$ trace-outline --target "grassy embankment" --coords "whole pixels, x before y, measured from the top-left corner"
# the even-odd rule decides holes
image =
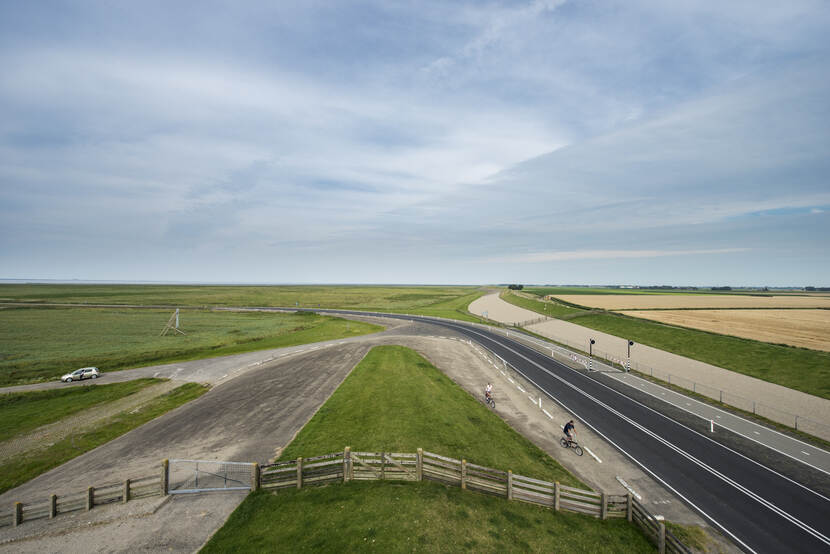
[[[548,510],[430,483],[352,482],[343,485],[282,491],[277,494],[261,492],[249,496],[205,547],[202,552],[272,551],[287,547],[296,552],[337,551],[371,548],[386,552],[425,551],[648,552],[654,549],[637,529],[621,520],[606,521]],[[410,349],[392,346],[374,348],[284,451],[282,459],[341,451],[346,444],[355,449],[413,452],[418,447],[481,464],[577,486],[583,486],[563,468]]]
[[[92,430],[75,432],[51,445],[32,451],[0,464],[0,494],[107,442],[161,415],[198,397],[208,391],[207,387],[194,383],[187,383],[153,399],[139,408],[118,414],[100,423]],[[40,425],[58,421],[74,412],[73,402],[84,406],[80,409],[102,402],[113,401],[159,381],[155,379],[147,379],[142,381],[66,389],[55,391],[42,391],[10,394],[0,397],[0,416],[3,421],[24,421],[23,417],[37,417]],[[49,412],[61,417],[48,414],[34,415],[47,404]],[[9,430],[4,430],[7,437]]]
[[[0,309],[0,334],[3,338],[3,350],[0,354],[0,386],[57,379],[63,374],[80,366],[95,365],[105,372],[139,366],[205,358],[263,349],[282,347],[360,335],[382,330],[380,326],[311,314],[302,314],[215,312],[200,310],[181,310],[180,323],[187,336],[171,333],[163,337],[158,336],[172,313],[168,310],[117,308],[70,308],[27,307]]]
[[[569,320],[573,323],[720,367],[810,394],[830,399],[830,353],[783,345],[779,345],[663,324],[614,313],[585,309],[580,312],[578,308],[560,305],[568,310],[565,315],[553,315],[552,317]],[[519,297],[510,293],[503,298],[511,303],[539,313],[545,313],[545,302]],[[528,289],[530,293],[543,295],[552,289]]]

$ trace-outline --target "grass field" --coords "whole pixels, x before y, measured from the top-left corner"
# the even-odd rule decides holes
[[[728,291],[707,289],[703,288],[694,290],[690,289],[659,289],[655,288],[629,289],[616,288],[551,286],[552,287],[526,287],[522,291],[542,297],[548,295],[662,295],[745,295],[758,297],[783,295],[790,296],[830,296],[830,292],[810,292],[799,290],[783,290],[763,291],[755,289],[736,289]]]
[[[266,552],[289,548],[299,552],[374,549],[385,552],[505,551],[512,552],[653,552],[653,548],[637,529],[623,521],[607,521],[561,513],[428,483],[355,483],[272,493],[262,492],[249,496],[201,552],[255,551]],[[416,353],[403,347],[386,346],[373,349],[283,452],[281,460],[338,451],[348,444],[354,449],[412,452],[418,447],[497,468],[512,469],[517,473],[584,487],[552,459],[512,429]]]
[[[0,284],[0,302],[116,304],[125,305],[151,305],[200,307],[215,306],[325,307],[333,308],[386,311],[400,313],[419,313],[423,310],[455,313],[458,306],[453,301],[481,293],[476,287],[412,286],[208,286],[182,285],[78,285]],[[465,307],[474,297],[462,302]]]
[[[810,394],[830,399],[830,353],[763,342],[704,331],[671,326],[660,323],[613,313],[593,313],[585,311],[581,313],[571,313],[566,317],[570,322],[653,347],[761,379]],[[523,299],[522,307],[544,314],[544,302]],[[515,295],[507,295],[506,299],[515,304]]]
[[[573,322],[581,325],[704,362],[817,396],[830,399],[830,353],[771,344],[752,340],[669,326],[644,320],[609,313],[583,316]]]
[[[251,494],[231,516],[226,524],[202,549],[202,553],[291,551],[296,552],[350,552],[354,551],[401,552],[533,552],[652,553],[656,550],[635,527],[623,520],[602,521],[563,512],[556,513],[537,507],[463,491],[428,482],[400,484],[381,482],[352,482],[348,484],[275,493],[261,492]]]
[[[107,442],[171,410],[196,398],[208,391],[207,387],[193,383],[187,383],[151,401],[139,409],[120,413],[90,431],[76,433],[41,450],[34,451],[4,463],[0,464],[0,494]],[[83,387],[73,387],[68,395],[62,397],[61,402],[69,402],[74,394],[80,400],[86,393]]]
[[[57,389],[0,395],[0,442],[25,434],[40,426],[55,422],[96,405],[120,399],[152,385],[163,382],[159,379],[141,379],[122,383]]]
[[[592,308],[608,310],[680,309],[722,309],[735,308],[758,309],[781,308],[830,308],[830,297],[810,296],[761,296],[739,295],[665,295],[645,295],[617,294],[595,295],[569,295],[557,294],[556,298],[567,303]]]
[[[547,302],[525,297],[510,293],[503,293],[501,298],[513,305],[533,311],[549,317],[560,319],[568,319],[573,316],[585,313],[582,309],[572,307],[555,301]]]
[[[737,310],[721,309],[717,310],[658,310],[624,311],[624,315],[656,321],[663,323],[756,340],[764,342],[784,344],[817,350],[830,351],[830,310],[812,309],[747,309]]]
[[[158,336],[172,313],[168,310],[117,308],[70,308],[27,307],[0,309],[0,334],[3,338],[0,354],[0,386],[55,379],[78,367],[93,365],[107,371],[152,364],[225,355],[260,349],[281,347],[365,334],[382,330],[380,326],[312,314],[293,314],[191,310],[181,310],[180,322],[186,336],[171,333],[164,337]]]

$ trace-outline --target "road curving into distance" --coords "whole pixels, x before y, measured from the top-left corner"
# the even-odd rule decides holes
[[[547,356],[500,333],[461,322],[419,316],[319,309],[313,311],[351,315],[373,315],[417,321],[451,329],[478,343],[498,356],[586,425],[602,436],[643,469],[672,491],[692,508],[747,552],[830,552],[830,499],[796,482],[617,391],[590,375],[575,371]]]

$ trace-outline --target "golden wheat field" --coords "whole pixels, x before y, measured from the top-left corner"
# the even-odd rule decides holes
[[[776,296],[764,297],[760,296],[722,295],[647,295],[625,294],[612,294],[608,295],[557,295],[556,298],[573,304],[609,310],[673,309],[690,308],[712,308],[716,309],[737,308],[830,308],[830,296]]]
[[[776,309],[726,310],[679,310],[623,311],[624,314],[659,322],[773,343],[779,343],[819,350],[830,351],[830,310],[810,309]]]

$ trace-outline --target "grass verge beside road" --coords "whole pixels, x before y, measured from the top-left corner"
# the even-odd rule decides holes
[[[599,520],[464,491],[428,482],[352,482],[341,485],[281,491],[277,494],[262,491],[249,496],[201,551],[209,553],[246,550],[263,552],[287,549],[298,552],[341,551],[372,548],[385,552],[505,551],[510,552],[653,552],[653,547],[635,527],[622,520]],[[412,350],[397,346],[375,347],[281,454],[281,460],[340,451],[348,444],[354,450],[414,452],[417,447],[480,464],[585,488],[576,478]]]
[[[0,465],[0,493],[18,486],[43,473],[116,438],[141,425],[204,394],[209,388],[195,383],[187,383],[150,401],[139,409],[123,412],[111,418],[93,430],[73,434],[41,450],[34,451]],[[83,394],[81,388],[76,388],[79,394]]]
[[[636,528],[624,520],[601,521],[585,516],[561,512],[557,513],[538,507],[451,488],[434,483],[351,482],[347,484],[285,491],[275,495],[264,491],[252,494],[231,516],[226,524],[202,549],[202,553],[291,551],[296,552],[343,552],[371,550],[381,552],[586,552],[598,553],[627,552],[655,552],[654,548]]]
[[[355,451],[374,451],[413,452],[419,447],[440,454],[503,470],[511,469],[516,473],[578,487],[587,488],[545,453],[513,430],[503,421],[414,351],[400,346],[374,347],[364,359],[282,453],[280,459],[291,459],[341,451],[347,444]]]
[[[564,317],[573,323],[693,359],[820,397],[830,399],[830,353],[783,345],[779,345],[697,330],[668,325],[609,312],[595,313],[586,311],[576,318]],[[505,300],[514,303],[517,298],[524,303],[522,307],[544,314],[544,303],[507,294]]]
[[[172,313],[168,310],[117,308],[66,308],[26,307],[0,310],[0,334],[3,338],[3,351],[0,355],[0,386],[58,379],[61,375],[78,367],[93,365],[105,372],[145,365],[197,359],[361,335],[382,330],[381,326],[308,313],[287,314],[279,313],[181,310],[181,327],[188,335],[169,333],[164,337],[158,336]]]
[[[162,382],[161,379],[148,378],[120,383],[104,385],[93,385],[81,387],[74,386],[63,389],[55,389],[0,395],[0,443],[29,432],[41,426],[52,423],[99,404],[114,401],[139,391],[149,386]]]

